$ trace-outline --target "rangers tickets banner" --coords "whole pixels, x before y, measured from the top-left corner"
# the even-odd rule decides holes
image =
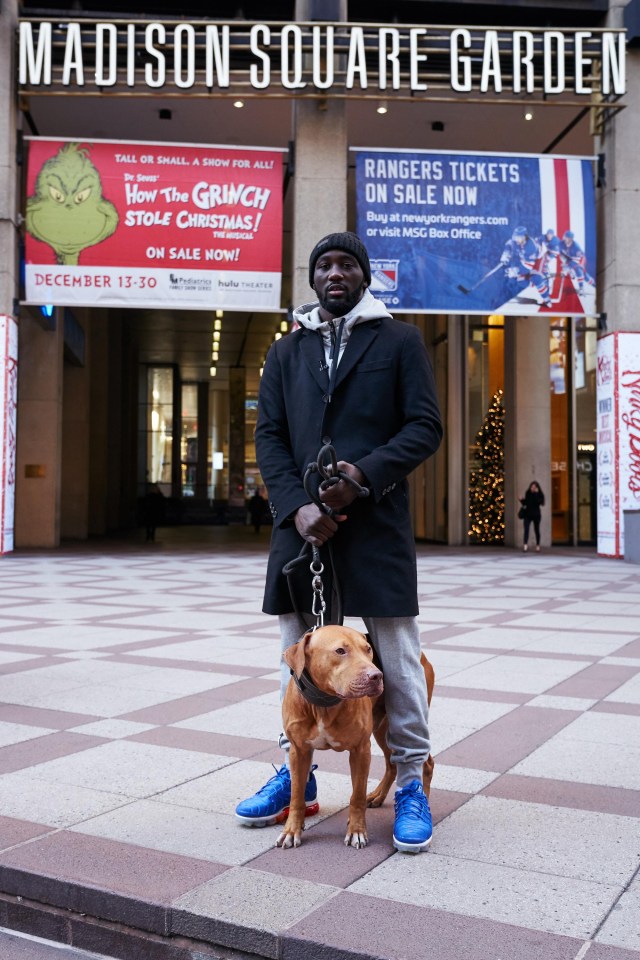
[[[14,514],[15,492],[17,383],[18,379],[18,328],[16,320],[10,316],[0,314],[0,554],[10,552],[14,545]]]
[[[597,505],[598,553],[614,557],[624,557],[624,510],[640,510],[640,332],[616,332],[602,337],[597,346],[596,388],[597,408]]]
[[[280,307],[282,224],[282,151],[228,146],[208,146],[112,141],[79,141],[32,138],[29,144],[26,211],[26,302],[37,304],[183,308],[271,309]]]
[[[368,247],[372,269],[372,293],[396,312],[433,313],[585,316],[595,313],[596,230],[592,162],[591,158],[500,154],[395,151],[356,149],[357,230]]]

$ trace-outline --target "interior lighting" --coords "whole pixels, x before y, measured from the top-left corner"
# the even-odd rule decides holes
[[[240,109],[244,107],[244,101],[240,99],[236,99],[238,100],[233,101],[233,106],[238,109]]]
[[[215,311],[215,315],[217,319],[222,319],[224,315],[224,311],[222,309],[218,309]]]
[[[526,110],[524,114],[524,118],[527,122],[533,120],[534,116],[533,111],[529,110]]]
[[[382,116],[388,112],[388,108],[387,101],[382,100],[384,101],[380,101],[378,106],[375,111]]]
[[[210,366],[210,375],[211,377],[215,377],[217,373],[217,369],[215,365],[211,365],[213,366]]]
[[[219,330],[214,330],[212,335],[213,341],[214,342],[218,343],[219,342],[221,338],[221,334]]]
[[[212,353],[211,358],[213,362],[217,362],[219,358],[219,354],[217,350],[212,350]]]
[[[280,323],[280,331],[283,333],[287,333],[289,328],[288,321],[283,319]]]
[[[220,331],[221,329],[221,320],[217,318],[214,322],[214,330],[216,331]]]
[[[274,340],[276,341],[282,338],[282,333],[278,331],[279,332],[276,332],[274,336]]]

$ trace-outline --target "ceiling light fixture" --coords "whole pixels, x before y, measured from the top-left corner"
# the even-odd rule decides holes
[[[376,110],[377,113],[383,115],[388,112],[388,108],[387,101],[379,101],[379,104]]]
[[[215,315],[217,319],[222,319],[224,315],[224,313],[222,309],[218,309],[215,311]]]
[[[529,121],[533,120],[534,116],[533,112],[531,110],[527,110],[524,114],[524,120]]]
[[[221,320],[217,318],[214,322],[214,331],[221,331]]]
[[[215,377],[217,373],[217,369],[216,366],[212,365],[211,367],[210,365],[210,375],[211,377]]]
[[[218,344],[221,338],[221,334],[219,330],[214,330],[212,336],[213,342]]]
[[[243,108],[245,104],[243,100],[239,99],[238,99],[233,102],[233,106],[238,109]]]
[[[283,333],[287,333],[289,328],[288,321],[283,319],[280,323],[280,331]]]

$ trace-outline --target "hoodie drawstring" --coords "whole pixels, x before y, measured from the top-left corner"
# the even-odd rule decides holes
[[[334,390],[338,364],[340,356],[340,349],[345,321],[345,318],[341,318],[337,334],[335,321],[331,329],[331,338],[332,342],[329,360],[330,360],[330,369],[329,384],[327,398],[327,402],[330,403],[332,399],[332,395]]]

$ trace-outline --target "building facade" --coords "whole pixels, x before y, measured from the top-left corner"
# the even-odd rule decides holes
[[[309,300],[308,254],[321,235],[360,226],[358,163],[359,152],[593,158],[598,251],[592,279],[598,292],[589,309],[515,311],[424,308],[418,294],[401,316],[420,328],[434,365],[446,430],[442,450],[410,478],[415,538],[451,544],[520,543],[519,499],[533,479],[546,491],[542,544],[595,544],[597,531],[597,340],[607,332],[640,331],[635,303],[640,205],[634,150],[640,97],[640,20],[636,0],[543,0],[510,4],[401,0],[393,8],[347,0],[279,2],[266,20],[258,4],[216,4],[216,19],[196,0],[179,9],[165,2],[150,17],[140,3],[116,3],[112,12],[85,0],[62,16],[59,8],[3,0],[0,15],[0,313],[17,338],[18,356],[5,359],[4,412],[8,425],[17,370],[17,416],[4,441],[5,547],[47,546],[136,527],[152,490],[163,493],[165,522],[218,523],[244,519],[247,500],[261,485],[252,438],[261,366],[272,339],[289,333],[291,307]],[[60,295],[49,304],[27,293],[30,178],[27,162],[38,138],[77,144],[126,144],[213,145],[272,151],[282,157],[281,287],[277,305],[239,307],[222,300],[178,310],[162,300],[150,305],[123,294],[116,303],[87,303]],[[432,249],[430,236],[416,236],[411,253]]]

